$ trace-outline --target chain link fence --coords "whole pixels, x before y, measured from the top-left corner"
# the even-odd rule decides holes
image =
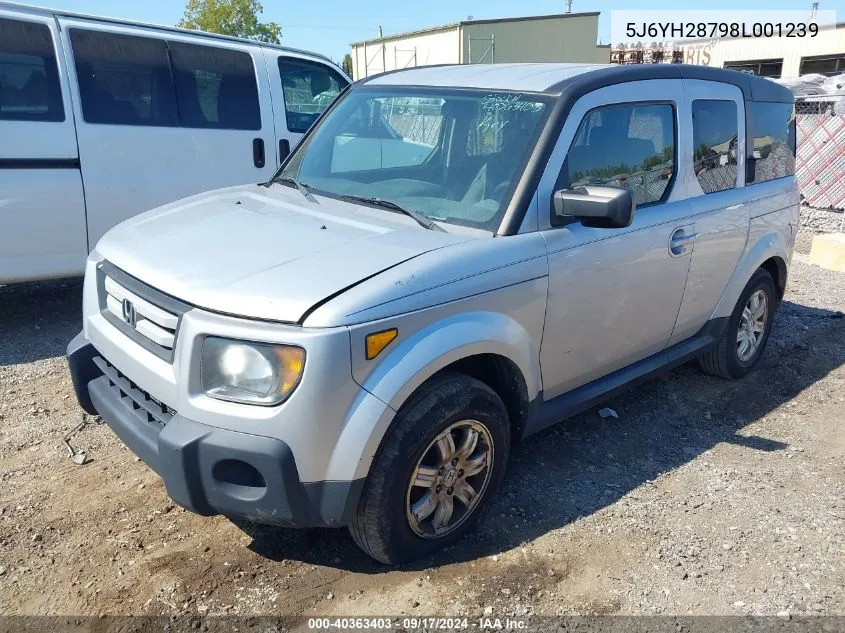
[[[437,144],[443,120],[442,107],[442,100],[437,98],[427,99],[412,98],[414,99],[392,98],[389,102],[383,115],[391,127],[405,139],[417,143],[433,146]]]
[[[796,97],[796,127],[797,141],[796,174],[805,205],[820,209],[845,209],[845,93],[840,94],[806,97]]]

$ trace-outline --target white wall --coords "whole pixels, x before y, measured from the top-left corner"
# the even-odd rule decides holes
[[[377,43],[355,44],[352,51],[354,80],[382,72],[409,67],[449,63],[459,63],[459,50],[460,42],[458,25],[437,30],[382,40]]]
[[[760,38],[715,40],[710,42],[682,45],[685,63],[723,67],[725,62],[746,61],[769,59],[783,59],[782,78],[791,78],[799,76],[800,61],[802,57],[830,54],[845,54],[845,27],[836,29],[820,29],[817,37],[795,38]]]

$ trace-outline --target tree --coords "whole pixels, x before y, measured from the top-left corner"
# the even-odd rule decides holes
[[[188,0],[186,6],[184,15],[177,26],[188,29],[205,31],[277,44],[281,42],[282,32],[281,26],[273,22],[261,23],[258,18],[264,11],[260,0]]]
[[[347,53],[344,57],[342,63],[342,69],[347,75],[351,77],[353,73],[353,66],[352,59],[351,55]]]

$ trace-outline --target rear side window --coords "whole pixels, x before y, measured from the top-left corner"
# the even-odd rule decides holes
[[[145,126],[180,126],[174,87],[165,40],[73,29],[70,33],[80,91],[83,116],[87,123]]]
[[[586,185],[616,186],[630,189],[634,200],[638,206],[659,202],[668,191],[674,178],[675,160],[674,108],[668,104],[626,104],[597,108],[587,113],[580,125],[564,165],[564,171],[558,181],[558,187],[569,188]]]
[[[796,133],[793,103],[746,102],[748,124],[750,128],[748,147],[749,157],[755,159],[754,182],[762,182],[795,174]]]
[[[176,83],[182,126],[192,128],[215,128],[241,130],[259,130],[261,126],[259,99],[255,72],[252,58],[248,53],[207,46],[170,42],[170,50]]]
[[[46,25],[16,20],[0,19],[0,120],[58,122],[65,121],[63,104],[52,35]]]
[[[737,177],[738,125],[736,102],[731,101],[708,100],[694,100],[692,104],[693,126],[693,159],[694,171],[704,193],[712,193],[735,188]]]
[[[325,65],[305,60],[280,57],[278,61],[285,102],[287,125],[289,131],[302,133],[308,130],[321,113],[326,110],[347,84],[340,74]]]

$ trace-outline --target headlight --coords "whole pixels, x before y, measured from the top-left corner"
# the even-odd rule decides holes
[[[304,367],[305,351],[299,347],[236,341],[208,336],[203,343],[201,361],[201,376],[203,392],[210,397],[231,402],[268,406],[277,405],[284,401],[299,383]]]

